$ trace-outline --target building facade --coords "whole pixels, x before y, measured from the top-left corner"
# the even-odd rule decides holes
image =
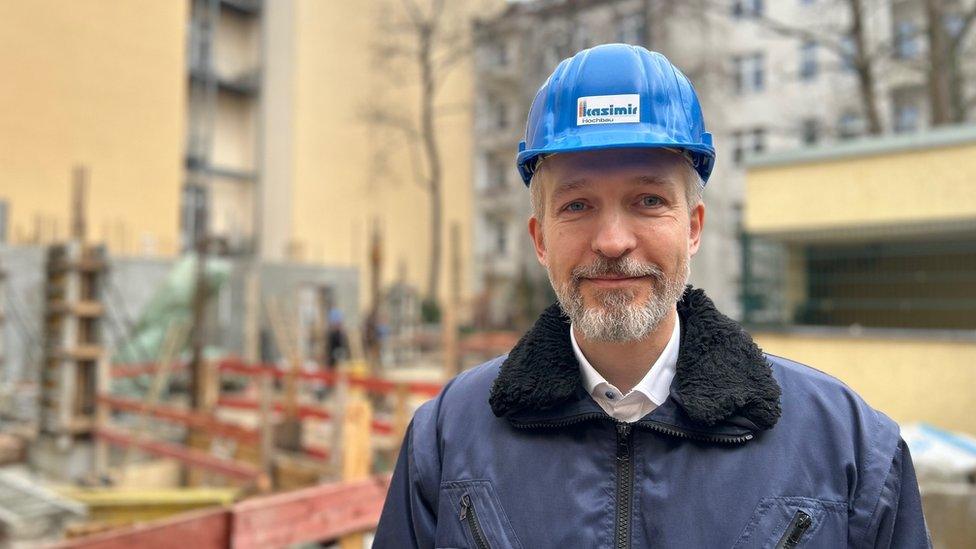
[[[527,274],[545,288],[545,272],[538,264],[525,228],[530,206],[513,161],[534,93],[560,60],[580,49],[604,42],[624,42],[644,45],[667,55],[695,84],[718,151],[716,169],[704,194],[707,212],[703,245],[692,264],[692,282],[707,289],[722,310],[741,317],[741,258],[739,241],[743,203],[743,162],[751,155],[827,144],[859,137],[871,131],[860,90],[853,6],[860,5],[864,62],[871,65],[873,98],[881,133],[915,132],[932,125],[927,76],[926,3],[921,0],[799,0],[781,3],[758,0],[667,2],[656,0],[540,0],[514,3],[497,18],[475,22],[478,45],[475,66],[475,290],[497,296],[490,318],[501,325],[518,315],[508,304]],[[972,2],[944,2],[942,16],[948,38],[967,33]],[[964,96],[973,97],[971,56],[957,54]],[[971,39],[960,40],[961,51],[972,50]],[[973,119],[963,112],[961,120]]]
[[[804,362],[846,381],[871,403],[901,422],[924,421],[949,429],[976,433],[971,407],[972,391],[976,384],[976,287],[973,283],[976,266],[976,127],[969,125],[858,140],[812,149],[768,154],[746,162],[745,215],[744,318],[763,350]]]
[[[373,105],[384,105],[418,128],[420,84],[416,64],[407,56],[384,54],[389,29],[405,21],[403,3],[392,0],[372,0],[340,8],[317,0],[190,0],[166,2],[108,0],[97,4],[0,2],[0,67],[5,72],[0,96],[10,107],[0,115],[0,246],[42,245],[68,238],[72,172],[78,165],[88,171],[88,239],[107,243],[111,255],[170,258],[189,249],[203,233],[222,242],[222,249],[237,257],[257,257],[260,261],[356,267],[364,278],[369,270],[370,242],[375,228],[382,236],[381,284],[396,281],[422,289],[428,275],[430,200],[414,178],[417,139],[368,117]],[[443,299],[450,285],[451,226],[457,226],[461,295],[468,296],[470,273],[471,165],[470,58],[461,56],[450,72],[438,74],[436,140],[442,160],[442,255],[439,294]],[[445,35],[469,30],[468,19],[500,3],[488,1],[448,5],[443,15]],[[360,284],[360,302],[366,302],[369,284]],[[415,38],[404,35],[401,46]]]

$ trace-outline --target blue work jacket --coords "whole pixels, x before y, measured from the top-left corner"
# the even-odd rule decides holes
[[[510,353],[457,376],[435,399],[418,408],[406,435],[374,541],[374,548],[434,547],[441,548],[757,548],[930,547],[911,457],[895,423],[839,381],[810,367],[762,353],[740,326],[717,311],[702,291],[689,288],[678,305],[682,334],[675,376],[666,402],[635,423],[622,423],[608,416],[584,390],[569,338],[569,322],[556,304],[549,308]]]

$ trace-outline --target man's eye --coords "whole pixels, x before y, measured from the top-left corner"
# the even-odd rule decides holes
[[[565,211],[575,212],[579,212],[585,210],[585,204],[579,201],[575,201],[567,204],[564,208]]]
[[[654,196],[646,196],[641,198],[641,205],[648,207],[654,207],[659,206],[662,202],[660,197]]]

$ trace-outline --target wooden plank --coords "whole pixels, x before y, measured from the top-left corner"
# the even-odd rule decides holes
[[[196,549],[225,549],[231,545],[231,512],[225,508],[186,512],[173,517],[113,530],[109,532],[75,539],[48,546],[47,549],[169,549],[175,546],[192,547]]]
[[[358,391],[351,395],[346,408],[342,424],[342,480],[348,482],[368,478],[372,468],[372,450],[370,442],[371,431],[372,409],[369,402],[362,393]],[[358,532],[345,535],[340,541],[340,548],[345,549],[362,549],[364,542],[362,533]]]
[[[103,427],[96,430],[95,435],[99,438],[116,445],[123,447],[133,446],[143,451],[156,455],[174,458],[188,465],[210,470],[232,478],[251,481],[257,478],[261,474],[257,468],[234,461],[221,459],[199,450],[188,449],[182,445],[173,443],[153,440],[138,440],[124,432]]]
[[[280,547],[298,543],[335,539],[347,534],[375,529],[378,522],[389,483],[389,476],[385,476],[347,483],[321,485],[286,493],[256,498],[234,505],[232,521],[233,537],[231,547],[237,549]]]
[[[149,413],[155,418],[182,424],[204,430],[217,437],[230,438],[243,442],[254,443],[259,441],[260,435],[257,430],[237,425],[219,420],[208,414],[196,412],[186,409],[160,405],[153,407],[141,401],[116,397],[107,395],[101,395],[97,398],[99,403],[103,403],[111,409],[136,413]]]
[[[289,376],[289,372],[278,368],[273,365],[249,365],[237,360],[222,360],[218,367],[221,372],[235,373],[253,377],[268,375],[281,379]],[[349,380],[350,386],[362,388],[372,393],[383,394],[395,393],[401,383],[373,377],[350,375]],[[112,377],[129,377],[153,373],[157,366],[151,362],[143,364],[116,364],[112,371]],[[428,382],[406,382],[407,389],[413,394],[430,397],[437,396],[443,387],[442,383]],[[297,378],[306,381],[318,381],[330,386],[336,385],[338,376],[335,372],[323,371],[308,372],[300,371],[295,374]],[[187,366],[182,364],[173,366],[173,371],[183,370]]]
[[[240,409],[259,410],[261,405],[257,400],[240,397],[222,397],[217,402],[218,406]],[[325,420],[333,419],[331,412],[323,408],[304,405],[298,406],[298,415],[299,419],[306,419],[311,418]],[[394,428],[393,424],[387,421],[376,419],[372,419],[371,424],[373,431],[379,434],[390,434],[394,432]],[[274,404],[274,410],[278,412],[285,412],[285,406],[280,402]]]
[[[238,360],[224,360],[219,363],[219,369],[224,372],[232,372],[252,376],[259,376],[268,373],[278,378],[283,378],[290,374],[272,365],[247,365]],[[379,378],[356,375],[349,375],[349,382],[351,386],[362,388],[372,393],[383,394],[396,392],[399,383]],[[407,382],[406,384],[411,393],[432,397],[437,395],[443,387],[443,383],[423,382]],[[297,373],[297,378],[308,381],[313,380],[322,382],[328,385],[333,385],[337,383],[338,374],[330,371],[319,371],[311,372],[301,371]]]

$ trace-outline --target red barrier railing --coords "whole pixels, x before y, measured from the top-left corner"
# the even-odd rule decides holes
[[[435,397],[442,388],[442,384],[425,382],[406,382],[400,383],[373,377],[350,375],[347,380],[351,386],[360,387],[374,394],[389,394],[395,392],[400,385],[404,385],[409,393],[429,397]],[[222,372],[230,372],[248,376],[256,376],[271,375],[280,379],[291,375],[289,371],[270,364],[251,365],[236,359],[225,359],[218,362],[218,369]],[[156,372],[156,365],[152,363],[140,363],[136,364],[123,364],[115,365],[112,370],[112,378],[122,378],[150,374]],[[316,381],[332,386],[338,383],[340,375],[331,371],[321,371],[315,372],[299,371],[295,374],[298,379],[306,381]],[[186,370],[186,364],[173,364],[171,372]]]
[[[197,549],[207,549],[284,547],[296,544],[336,539],[348,534],[373,530],[377,525],[390,480],[387,475],[362,480],[320,485],[293,491],[248,499],[229,507],[191,511],[177,515],[51,545],[47,549],[116,549],[170,547],[183,545]]]
[[[160,420],[168,421],[203,430],[215,436],[225,438],[231,438],[240,442],[257,444],[260,440],[260,434],[258,430],[238,425],[217,419],[211,415],[176,407],[163,405],[149,406],[140,401],[107,395],[99,395],[98,401],[113,410],[137,413],[146,413]],[[311,457],[326,458],[330,455],[326,448],[310,447],[305,447],[302,452]],[[148,452],[153,453],[151,448]]]

